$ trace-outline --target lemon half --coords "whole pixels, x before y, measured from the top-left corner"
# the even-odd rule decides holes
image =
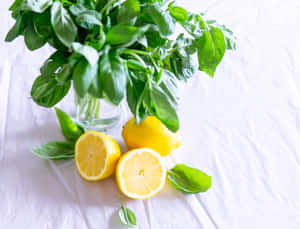
[[[81,136],[77,141],[75,147],[75,162],[77,169],[79,173],[84,179],[89,180],[100,180],[105,178],[113,174],[115,170],[116,166],[121,154],[120,148],[118,144],[114,139],[107,135],[99,132],[93,131],[88,131]]]
[[[118,163],[116,171],[116,176],[119,187],[123,194],[130,198],[143,200],[151,197],[158,193],[164,186],[166,178],[167,170],[159,153],[151,149],[147,148],[138,149],[132,150],[122,156]]]

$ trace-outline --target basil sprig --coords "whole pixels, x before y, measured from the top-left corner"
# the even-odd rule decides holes
[[[121,223],[127,226],[128,227],[135,227],[137,225],[136,218],[136,217],[132,210],[131,210],[125,206],[121,198],[120,197],[121,207],[118,212],[119,220],[120,218]]]
[[[126,97],[131,111],[138,123],[149,115],[155,116],[172,131],[176,132],[179,128],[179,124],[177,112],[177,93],[175,89],[179,81],[186,81],[193,76],[197,69],[204,72],[213,77],[227,49],[232,50],[236,48],[236,38],[231,30],[213,20],[208,20],[204,14],[192,13],[172,2],[166,7],[166,0],[92,0],[15,0],[10,9],[12,16],[16,21],[6,37],[6,41],[10,42],[19,36],[24,36],[26,46],[31,50],[39,49],[47,43],[57,50],[44,62],[39,75],[32,86],[31,95],[34,102],[43,107],[52,107],[62,100],[69,90],[72,80],[78,96],[84,96],[88,93],[98,98],[103,98],[116,106]],[[172,39],[170,37],[175,31],[178,25],[184,28],[185,32]],[[198,63],[193,61],[192,55],[197,55]]]
[[[194,193],[204,192],[208,190],[211,186],[211,177],[203,172],[195,168],[192,168],[186,165],[182,164],[177,164],[177,165],[172,168],[173,169],[168,170],[168,179],[175,188],[185,193],[193,194]]]

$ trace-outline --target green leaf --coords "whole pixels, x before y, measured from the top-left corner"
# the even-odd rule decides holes
[[[79,13],[76,18],[76,23],[80,26],[87,29],[92,29],[94,25],[101,26],[102,26],[102,22],[101,21],[102,15],[98,12],[94,10],[86,10],[84,11]]]
[[[43,76],[38,76],[40,77],[37,77],[33,84],[31,91],[31,96],[34,101],[35,102],[39,105],[47,108],[52,107],[56,104],[66,95],[70,88],[71,83],[68,81],[63,84],[60,84],[53,78],[47,82]]]
[[[150,16],[154,22],[158,27],[160,31],[162,37],[167,37],[173,34],[175,30],[176,21],[175,23],[175,21],[168,11],[163,11],[158,4],[154,4],[147,7],[147,12]]]
[[[74,143],[68,142],[50,142],[41,146],[32,148],[31,151],[33,153],[37,156],[44,159],[58,160],[69,159],[74,158]]]
[[[205,72],[213,78],[216,68],[221,61],[224,55],[226,49],[226,45],[223,33],[219,28],[213,27],[212,26],[208,28],[198,40],[197,42],[198,46],[198,56],[199,70],[200,70]]]
[[[140,13],[140,5],[138,0],[126,0],[121,6],[121,7],[118,13],[117,20],[118,23],[130,23],[130,22],[138,17]]]
[[[112,52],[111,52],[107,55],[102,55],[99,62],[99,70],[98,75],[101,86],[102,87],[105,98],[110,102],[115,105],[119,105],[123,98],[124,98],[126,90],[126,79],[127,75],[125,70],[124,65],[121,59],[116,53]]]
[[[44,63],[42,67],[41,66],[40,71],[43,77],[47,80],[48,80],[53,77],[57,70],[67,62],[67,59],[61,52],[57,51],[51,55]]]
[[[69,115],[58,108],[55,108],[56,114],[60,124],[61,129],[63,134],[66,138],[67,140],[75,142],[84,132],[83,132],[82,128],[78,127],[78,126],[72,119]]]
[[[155,48],[159,46],[161,46],[165,44],[167,40],[167,38],[165,38],[161,37],[159,30],[155,30],[154,28],[150,28],[145,34],[145,35],[147,39],[148,46]]]
[[[12,5],[11,5],[9,9],[10,11],[14,11],[18,9],[22,4],[23,0],[15,0]]]
[[[181,52],[177,50],[175,51],[174,51],[170,57],[170,61],[171,69],[172,71],[179,80],[185,80],[193,76],[197,68],[197,67],[192,58],[190,54],[185,53],[185,50],[181,50]],[[186,54],[182,55],[182,53],[183,52]]]
[[[135,215],[129,208],[125,207],[123,203],[122,203],[121,207],[118,213],[119,218],[122,224],[126,225],[128,227],[135,227],[137,225],[136,221],[136,217]]]
[[[47,10],[41,14],[33,14],[33,22],[34,28],[36,32],[37,33],[41,36],[47,38],[49,38],[53,33],[53,31],[51,25],[51,19],[50,10]]]
[[[142,102],[144,99],[144,93],[146,86],[145,82],[141,80],[136,79],[133,72],[129,72],[129,78],[127,82],[127,97],[126,95],[128,105],[132,113],[134,114],[136,122],[138,123],[145,118],[146,114],[146,112]],[[140,75],[142,74],[140,73],[136,73]]]
[[[80,4],[75,4],[77,5],[71,5],[69,8],[70,11],[72,15],[77,16],[85,11],[89,10],[84,6]]]
[[[43,12],[52,5],[53,1],[51,0],[23,0],[22,5],[22,10],[27,11],[32,11],[37,13],[41,13]]]
[[[233,32],[225,26],[223,25],[216,25],[216,27],[217,27],[222,30],[222,31],[224,35],[226,44],[226,48],[229,50],[236,50],[237,48],[237,39]]]
[[[208,190],[211,186],[211,177],[203,172],[197,169],[189,167],[189,166],[182,164],[177,164],[176,166],[169,170],[168,171],[168,178],[169,180],[175,188],[185,193],[195,193],[204,192]]]
[[[77,42],[73,42],[72,45],[73,50],[77,53],[85,57],[85,59],[91,64],[89,65],[94,65],[98,62],[99,56],[97,50],[92,47],[88,45],[83,45]]]
[[[113,26],[109,31],[108,31],[106,39],[108,43],[109,43],[113,45],[124,45],[129,46],[136,42],[137,40],[143,36],[148,29],[149,29],[150,25],[146,25],[141,27],[137,27],[121,24]]]
[[[54,30],[57,36],[62,43],[68,47],[70,47],[73,42],[74,42],[77,35],[77,28],[67,10],[63,7],[61,3],[57,1],[53,3],[51,10],[51,22]]]
[[[93,79],[96,77],[97,73],[98,65],[96,64],[91,66],[85,58],[82,58],[76,65],[76,66],[73,72],[73,79],[74,87],[77,93],[80,97],[82,97],[87,93],[89,88],[91,84]]]
[[[188,13],[185,9],[181,7],[175,6],[170,5],[168,8],[169,11],[171,15],[176,21],[180,22],[184,22],[188,20]]]
[[[25,16],[21,14],[17,17],[17,18],[16,22],[12,28],[10,30],[6,36],[5,41],[8,42],[12,41],[17,37],[23,33],[24,29],[24,18]]]
[[[177,114],[176,109],[176,102],[173,97],[165,91],[158,85],[154,83],[153,82],[149,90],[149,91],[151,102],[151,104],[149,100],[148,103],[148,108],[151,110],[152,114],[156,116],[162,123],[166,125],[167,128],[173,132],[176,132],[179,128],[179,123]]]
[[[35,29],[33,23],[32,18],[28,18],[28,22],[25,29],[24,36],[25,43],[28,49],[31,50],[35,50],[40,48],[46,44],[47,40],[48,39],[44,37],[39,34]]]

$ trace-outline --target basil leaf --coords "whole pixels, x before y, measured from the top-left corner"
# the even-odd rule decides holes
[[[53,32],[52,31],[51,23],[50,21],[51,19],[50,10],[47,10],[41,14],[33,14],[33,25],[36,32],[41,36],[47,38],[51,36]]]
[[[215,72],[216,68],[221,61],[224,55],[226,49],[226,45],[223,33],[219,28],[214,27],[210,26],[197,41],[198,47],[198,56],[199,70],[206,72],[209,76],[213,77]]]
[[[176,132],[179,128],[179,124],[178,117],[176,111],[176,102],[172,96],[171,96],[158,85],[154,83],[153,82],[149,90],[150,97],[151,101],[148,101],[148,108],[150,108],[151,112],[169,129],[173,132]]]
[[[150,25],[146,25],[141,27],[137,27],[121,24],[113,26],[109,31],[108,31],[106,39],[108,43],[109,43],[113,45],[124,45],[129,46],[136,42],[137,40],[143,36],[148,29],[149,29]]]
[[[122,202],[122,205],[118,213],[119,217],[120,220],[122,224],[126,225],[128,227],[135,227],[137,225],[136,221],[136,217],[134,213],[128,208],[126,208],[123,204]]]
[[[77,28],[67,10],[63,7],[61,3],[57,1],[53,3],[51,10],[51,22],[54,30],[57,36],[62,43],[68,47],[70,47],[72,43],[75,39],[77,35]]]
[[[161,35],[159,31],[160,30],[153,29],[155,28],[151,28],[145,33],[146,39],[147,37],[147,42],[149,46],[155,48],[161,46],[165,44],[167,40],[167,38],[165,38],[161,37]]]
[[[127,97],[126,95],[128,105],[132,113],[134,114],[136,122],[138,123],[145,118],[146,114],[145,108],[143,106],[142,102],[144,99],[144,92],[146,85],[142,80],[135,79],[132,72],[129,72],[129,75],[127,83]]]
[[[59,142],[55,141],[57,142],[50,142],[41,146],[32,148],[31,151],[33,153],[37,156],[44,159],[59,160],[74,158],[74,143],[66,142]]]
[[[140,12],[140,5],[138,0],[127,0],[122,4],[117,16],[117,22],[120,23],[130,23],[139,16]]]
[[[188,20],[188,13],[184,8],[176,6],[169,5],[168,9],[171,15],[176,21],[180,22],[184,22]]]
[[[98,62],[99,56],[97,50],[92,47],[88,45],[83,45],[77,42],[73,42],[72,45],[73,50],[77,53],[85,57],[85,59],[91,64],[89,65],[94,65]]]
[[[55,108],[56,114],[60,124],[61,129],[63,134],[66,138],[67,140],[75,142],[84,132],[75,122],[74,123],[72,119],[69,115],[58,108]]]
[[[126,90],[126,79],[127,75],[124,66],[123,62],[117,54],[113,52],[111,52],[107,55],[102,55],[99,62],[99,69],[98,76],[100,80],[100,84],[102,85],[104,95],[106,99],[110,102],[115,105],[119,105],[123,98],[124,98]]]
[[[28,18],[28,23],[25,29],[24,36],[24,40],[26,45],[29,50],[35,50],[40,48],[46,44],[47,40],[48,39],[44,37],[39,34],[35,29],[33,23],[32,18]]]
[[[185,193],[195,193],[204,192],[208,190],[211,186],[211,177],[199,170],[188,166],[183,164],[177,164],[176,166],[169,170],[168,171],[168,178],[172,185],[177,189]]]
[[[197,67],[192,58],[191,55],[188,54],[182,55],[182,52],[186,52],[184,51],[179,52],[177,49],[176,51],[174,51],[170,57],[170,61],[171,69],[172,71],[179,80],[185,80],[193,76],[197,68]]]
[[[45,11],[46,9],[52,5],[53,1],[51,0],[23,0],[21,8],[25,11],[32,11],[37,13],[41,13]]]
[[[82,58],[76,65],[74,70],[73,73],[73,79],[74,87],[77,93],[80,97],[82,97],[87,93],[89,88],[91,84],[93,79],[96,77],[97,73],[98,66],[97,64],[93,65],[90,65],[85,58]]]
[[[156,4],[152,5],[151,5],[146,9],[148,14],[152,19],[154,22],[158,27],[162,37],[166,37],[173,34],[175,30],[175,26],[176,22],[175,21],[168,11],[164,11]]]
[[[227,26],[221,25],[216,25],[216,27],[217,27],[222,30],[222,31],[224,35],[226,44],[226,48],[229,50],[236,50],[237,48],[237,39],[236,37],[231,30],[226,27]]]
[[[16,22],[14,25],[10,30],[6,36],[5,41],[8,42],[12,41],[17,37],[23,33],[24,29],[24,18],[25,16],[21,14],[17,17]]]
[[[47,80],[49,80],[56,72],[59,68],[67,62],[67,60],[66,58],[61,52],[57,51],[51,55],[44,63],[42,67],[41,66],[40,71],[43,77]]]
[[[96,25],[101,26],[102,24],[101,20],[102,16],[100,13],[94,10],[86,10],[84,11],[79,13],[76,18],[76,23],[80,26],[87,29],[92,29],[94,25]]]
[[[9,11],[14,11],[18,9],[22,4],[23,0],[15,0],[11,6],[9,7]]]
[[[44,77],[42,76],[38,76],[40,77],[37,77],[33,84],[31,91],[31,96],[34,101],[35,102],[39,105],[45,107],[52,107],[56,104],[66,95],[70,88],[70,81],[63,83],[65,84],[59,84],[53,77],[50,81],[46,81]]]
[[[75,16],[77,16],[85,11],[89,10],[84,6],[80,4],[75,4],[77,5],[71,5],[69,8],[69,9],[72,15],[73,14]]]

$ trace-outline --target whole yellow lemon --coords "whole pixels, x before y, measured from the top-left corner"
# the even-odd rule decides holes
[[[127,122],[123,128],[122,135],[126,144],[129,149],[144,148],[150,148],[158,152],[161,156],[165,156],[169,155],[172,151],[180,146],[182,142],[181,137],[178,133],[174,133],[167,129],[167,128],[160,120],[153,116],[148,116],[147,118],[138,124],[135,124],[135,120],[134,117]]]

